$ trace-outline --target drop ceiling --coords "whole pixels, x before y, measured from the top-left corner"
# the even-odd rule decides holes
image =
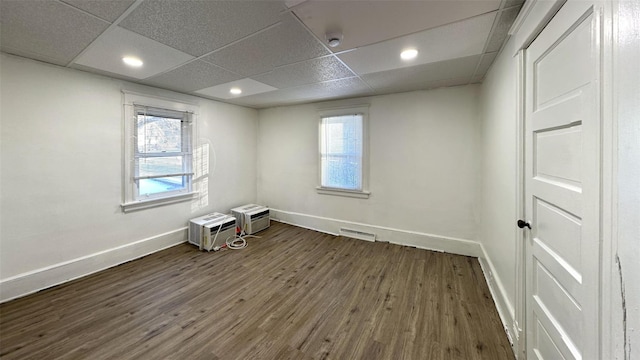
[[[6,53],[162,88],[245,106],[261,108],[307,102],[409,91],[481,82],[507,38],[508,30],[518,14],[524,0],[424,0],[420,1],[382,0],[331,1],[323,0],[252,1],[182,0],[0,0],[0,50]],[[143,66],[133,69],[121,61],[127,55],[143,60]],[[418,57],[407,61],[400,59],[400,52],[408,48],[418,49]],[[341,36],[341,43],[335,47],[328,46],[327,33]],[[242,94],[233,95],[228,91],[233,87],[242,89]]]

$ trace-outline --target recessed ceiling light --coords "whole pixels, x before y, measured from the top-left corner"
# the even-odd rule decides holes
[[[400,55],[403,60],[410,60],[416,58],[418,54],[418,51],[415,49],[405,49],[407,50],[403,50]]]
[[[242,90],[239,88],[235,87],[230,89],[230,93],[234,95],[238,95],[242,93]]]
[[[122,59],[124,63],[132,67],[141,67],[143,64],[142,60],[138,59],[140,58],[132,57],[123,57]]]

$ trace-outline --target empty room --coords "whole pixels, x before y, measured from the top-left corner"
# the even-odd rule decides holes
[[[640,43],[640,1],[631,0],[0,0],[0,359],[519,359],[634,359],[640,356]]]

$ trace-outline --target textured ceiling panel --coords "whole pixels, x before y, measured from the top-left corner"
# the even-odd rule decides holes
[[[281,24],[216,52],[203,58],[204,60],[245,76],[250,76],[266,72],[275,67],[293,63],[325,55],[330,53],[290,14],[284,14]]]
[[[474,72],[481,57],[480,55],[476,55],[468,57],[427,64],[409,68],[405,68],[364,75],[362,78],[371,86],[376,90],[390,87],[399,88],[415,89],[415,86],[426,83],[441,80],[466,78],[470,79]]]
[[[121,26],[192,55],[200,56],[218,48],[240,39],[279,21],[279,13],[285,8],[281,2],[269,1],[192,1],[170,0],[155,0],[144,2],[120,23]]]
[[[498,53],[496,52],[492,52],[494,53],[490,53],[484,54],[476,71],[475,76],[484,76],[487,72],[494,61]]]
[[[133,4],[135,0],[61,0],[64,2],[81,9],[110,22],[115,21],[121,15]]]
[[[430,81],[421,83],[407,84],[399,84],[381,88],[376,90],[377,95],[391,94],[412,91],[435,89],[437,88],[464,85],[470,84],[470,77],[464,77],[462,78],[449,79]]]
[[[170,47],[120,27],[114,27],[104,34],[85,52],[74,63],[82,65],[117,74],[138,79],[144,79],[168,70],[193,59],[193,57]],[[132,56],[141,59],[144,63],[143,67],[136,68],[125,65],[121,59],[126,56]]]
[[[324,39],[327,31],[340,31],[345,35],[341,45],[332,49],[336,52],[363,46],[432,28],[493,11],[498,10],[501,0],[490,0],[458,1],[451,1],[307,1],[295,7],[294,12],[320,39]]]
[[[277,90],[276,88],[254,80],[246,78],[214,86],[201,90],[195,91],[195,93],[215,98],[224,99],[232,99]],[[237,88],[241,89],[242,93],[237,95],[231,94],[230,91],[233,88]]]
[[[230,102],[237,104],[256,107],[260,108],[281,105],[287,105],[305,102],[338,98],[345,97],[364,96],[373,94],[371,89],[358,78],[340,79],[339,80],[284,89],[262,94],[255,95],[236,99]]]
[[[499,17],[495,26],[492,32],[491,38],[489,39],[485,52],[494,52],[500,50],[508,35],[508,31],[512,25],[516,18],[521,8],[518,6],[501,11]]]
[[[342,60],[353,70],[360,75],[365,74],[412,66],[478,54],[481,54],[489,34],[496,15],[494,12],[470,19],[414,34],[379,43],[361,48],[339,55]],[[401,60],[400,53],[407,48],[416,48],[419,52],[418,57],[410,61]]]
[[[356,75],[351,71],[332,55],[327,57],[319,58],[277,68],[270,72],[259,76],[254,77],[254,79],[266,84],[279,88],[291,87],[314,83],[351,77]]]
[[[108,27],[109,23],[84,13],[65,4],[49,1],[1,0],[0,5],[0,42],[2,50],[14,54],[42,60],[61,65],[65,65],[76,56]]]
[[[183,66],[164,74],[158,75],[142,82],[146,84],[179,91],[190,92],[240,79],[242,77],[214,65],[198,60]]]

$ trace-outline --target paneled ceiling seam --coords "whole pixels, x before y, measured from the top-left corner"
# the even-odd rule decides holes
[[[487,53],[487,49],[490,40],[494,34],[495,31],[499,24],[502,13],[506,11],[517,7],[521,7],[523,5],[517,5],[506,8],[502,8],[505,3],[506,5],[506,0],[503,0],[501,4],[501,8],[498,12],[495,19],[490,32],[489,33],[483,49],[482,56],[478,62],[473,74],[471,81],[478,76],[477,72],[479,68],[482,63],[483,59]],[[500,54],[504,48],[510,36],[511,35],[507,34],[506,40],[502,42],[502,44],[497,52],[496,59]],[[489,70],[493,64],[493,63],[489,66]]]
[[[209,61],[204,60],[204,58],[216,52],[226,48],[237,44],[240,42],[262,33],[269,30],[282,24],[282,21],[279,21],[262,29],[248,35],[223,46],[212,51],[190,60],[168,69],[162,72],[158,73],[146,78],[138,80],[141,82],[145,81],[154,77],[163,75],[184,66],[196,61],[201,61],[239,76],[244,78],[244,75],[243,75],[219,65]]]
[[[98,20],[111,24],[111,22],[98,16],[91,13],[83,9],[77,7],[73,5],[60,0],[54,0],[58,3],[71,8],[77,11],[79,11]]]
[[[411,36],[425,32],[454,24],[465,22],[469,20],[473,19],[493,13],[499,13],[500,10],[494,10],[486,12],[480,14],[447,23],[433,27],[420,30],[410,33],[408,33],[394,37],[379,41],[367,44],[363,46],[358,47],[351,49],[347,49],[343,51],[334,54],[343,54],[349,51],[354,51],[359,48],[363,48],[393,40]],[[492,25],[492,31],[495,24],[495,18],[494,20],[494,25]]]
[[[306,62],[328,58],[336,58],[335,54],[327,54],[329,55],[324,55],[309,59],[303,60],[298,61],[287,64],[281,65],[274,67],[270,70],[250,76],[250,78],[259,77],[272,73],[275,70],[290,66],[301,64]],[[349,68],[347,67],[348,70],[352,72],[353,76],[345,77],[341,79],[359,77],[359,75]],[[332,80],[338,80],[337,78]],[[344,64],[343,62],[340,63]]]
[[[200,60],[212,65],[219,67],[227,71],[231,72],[240,76],[244,75],[239,74],[224,67],[214,63],[210,61],[205,60],[204,58],[215,53],[223,50],[227,48],[235,45],[241,42],[263,33],[283,24],[283,21],[279,21],[277,22],[257,31],[239,39],[225,45],[202,55],[193,60]]]
[[[317,41],[331,54],[328,56],[332,56],[350,71],[366,85],[371,91],[375,92],[375,89],[373,88],[361,78],[359,74],[355,71],[337,56],[331,50],[323,40],[318,38],[314,32],[309,29],[307,25],[298,17],[298,15],[293,12],[291,12],[295,20]],[[348,79],[347,77],[343,79]],[[319,82],[322,83],[324,82]]]
[[[118,26],[119,22],[125,18],[145,0],[136,0],[133,4],[128,7],[113,23],[110,23],[110,26],[104,31],[77,55],[68,63],[64,66],[69,67],[72,65],[84,54],[95,44],[99,41],[98,40],[104,36],[114,28]],[[77,10],[77,8],[69,4],[62,2],[60,2],[71,7]],[[105,22],[109,23],[109,22],[94,15],[91,15]]]
[[[498,26],[502,9],[496,11],[496,15],[493,23],[491,29],[488,34],[483,47],[482,54],[477,64],[472,76],[470,80],[471,82],[475,78],[478,70],[486,53],[489,42]],[[501,3],[500,8],[502,8],[506,2],[506,0],[503,0]]]

